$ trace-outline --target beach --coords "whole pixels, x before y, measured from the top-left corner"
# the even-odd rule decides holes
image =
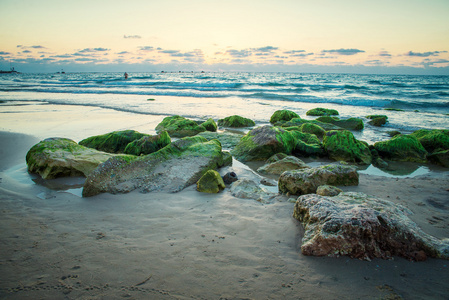
[[[288,199],[266,204],[253,200],[234,198],[227,189],[217,194],[198,193],[193,185],[178,193],[154,193],[102,194],[88,198],[80,198],[81,178],[43,181],[26,171],[25,156],[30,147],[44,138],[57,136],[70,138],[78,142],[83,138],[116,130],[132,129],[151,134],[164,116],[132,113],[89,106],[42,104],[4,107],[0,113],[0,138],[2,142],[0,166],[0,236],[0,298],[6,299],[326,299],[447,299],[449,276],[448,261],[437,258],[415,263],[398,257],[388,260],[376,259],[365,261],[343,257],[314,257],[301,255],[300,249],[304,228],[292,215],[294,203]],[[449,238],[449,173],[446,169],[433,166],[421,175],[381,176],[361,173],[359,186],[341,187],[344,191],[362,192],[404,205],[414,213],[409,217],[427,233],[439,238]],[[220,175],[232,170],[241,177],[256,178],[260,176],[249,168],[235,161],[234,166],[219,169]]]

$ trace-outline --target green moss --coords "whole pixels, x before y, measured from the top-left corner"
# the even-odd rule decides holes
[[[166,146],[171,143],[171,139],[169,135],[165,130],[159,134],[154,136],[145,136],[138,140],[132,142],[127,145],[124,151],[125,154],[129,154],[138,156],[141,155],[146,155],[158,151]]]
[[[316,135],[295,130],[292,130],[291,133],[296,139],[296,144],[294,149],[293,154],[300,156],[321,156],[325,153],[322,145],[320,141]]]
[[[195,121],[182,117],[178,115],[174,115],[176,116],[167,117],[163,119],[161,123],[156,126],[156,132],[159,133],[166,130],[171,137],[180,137],[193,136],[201,132],[207,131],[204,127],[198,125]]]
[[[208,119],[208,120],[200,125],[208,131],[212,132],[216,132],[217,130],[217,125],[215,121],[211,118]]]
[[[209,170],[198,180],[197,185],[197,190],[201,192],[210,193],[217,193],[225,188],[225,185],[222,178],[218,172],[214,170]]]
[[[427,152],[421,144],[416,137],[409,135],[404,135],[400,134],[402,135],[397,135],[387,141],[379,142],[375,143],[374,147],[377,151],[381,157],[393,160],[403,161],[426,162],[426,158]]]
[[[116,131],[102,135],[95,136],[87,138],[79,142],[80,145],[102,151],[110,153],[124,153],[125,148],[128,144],[145,136],[149,136],[147,134],[143,134],[133,130],[126,130],[124,131]]]
[[[318,125],[311,123],[304,123],[300,128],[301,132],[313,134],[317,136],[319,138],[323,138],[325,134],[325,130],[321,127]]]
[[[278,110],[271,116],[270,121],[271,124],[274,124],[280,121],[289,121],[294,118],[299,118],[299,115],[296,113],[292,111],[288,110]]]
[[[306,115],[311,116],[326,116],[335,115],[339,115],[339,113],[338,111],[333,109],[319,108],[315,108],[306,112]]]
[[[397,135],[401,134],[401,132],[394,130],[392,131],[387,131],[388,135],[391,137],[393,137]]]
[[[430,153],[437,152],[449,149],[449,130],[440,130],[436,129],[432,130],[421,129],[414,132],[410,135],[417,138],[426,150]]]
[[[391,108],[384,108],[384,110],[391,111],[405,111],[403,109]]]
[[[255,126],[255,122],[253,120],[242,117],[237,115],[232,115],[234,116],[230,116],[223,119],[218,120],[218,124],[219,126],[228,127],[240,128],[241,127],[250,127]]]
[[[341,120],[336,117],[323,116],[316,119],[316,120],[324,123],[328,123],[350,130],[361,130],[364,128],[364,124],[362,119],[358,118],[352,118]]]
[[[379,117],[375,118],[374,118],[368,122],[371,125],[379,127],[385,124],[386,124],[387,120],[388,119],[384,116]]]
[[[357,140],[351,132],[346,130],[342,131],[331,131],[327,132],[325,137],[323,141],[324,147],[328,154],[330,158],[339,161],[353,162],[357,163],[366,164],[370,164],[372,159],[371,152],[367,144]]]
[[[369,115],[365,117],[372,120],[373,119],[379,118],[383,118],[388,119],[388,116],[384,115]]]

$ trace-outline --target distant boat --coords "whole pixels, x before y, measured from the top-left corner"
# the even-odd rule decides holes
[[[11,68],[11,70],[7,71],[0,70],[0,74],[7,74],[16,73],[20,73],[15,70],[13,69],[15,68]]]

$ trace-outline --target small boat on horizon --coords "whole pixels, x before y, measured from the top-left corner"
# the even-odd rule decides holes
[[[13,68],[15,67],[13,67],[8,71],[6,71],[0,70],[0,74],[7,74],[16,73],[20,73]]]

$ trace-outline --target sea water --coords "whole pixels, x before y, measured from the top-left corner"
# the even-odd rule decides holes
[[[0,103],[3,112],[8,106],[21,105],[40,105],[51,104],[93,106],[140,114],[157,115],[180,115],[195,119],[217,119],[236,114],[253,119],[259,125],[268,124],[272,114],[278,109],[289,109],[296,112],[303,118],[311,119],[306,115],[306,111],[317,106],[339,110],[340,118],[359,117],[365,120],[365,130],[355,133],[357,138],[371,143],[390,138],[386,131],[397,130],[406,133],[422,128],[431,129],[435,128],[449,129],[449,76],[373,75],[338,74],[276,73],[170,73],[130,73],[126,80],[123,73],[13,74],[0,74]],[[388,116],[388,123],[380,128],[367,124],[366,115],[383,114]]]

